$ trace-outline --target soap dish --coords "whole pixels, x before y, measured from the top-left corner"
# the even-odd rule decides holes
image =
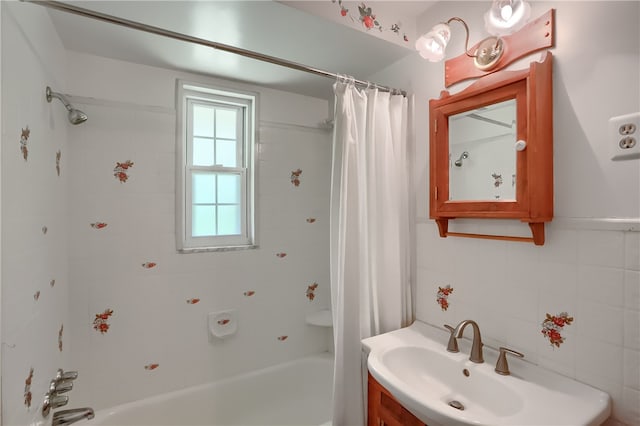
[[[332,313],[330,309],[323,309],[318,311],[312,312],[307,314],[305,320],[307,324],[324,327],[332,327],[333,323],[332,318]]]
[[[235,334],[237,331],[237,319],[235,310],[227,310],[225,311],[213,312],[208,314],[208,326],[210,334],[214,337],[223,338]]]

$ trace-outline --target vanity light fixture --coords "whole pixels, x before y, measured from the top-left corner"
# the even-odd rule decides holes
[[[500,36],[510,33],[522,27],[530,16],[530,7],[524,0],[494,0],[491,8],[485,15],[485,22],[487,30],[492,36],[486,38],[479,43],[475,52],[470,53],[468,45],[469,39],[469,28],[465,21],[458,17],[453,17],[445,22],[437,24],[427,33],[418,38],[415,44],[416,49],[423,58],[433,62],[438,62],[444,59],[446,47],[451,37],[450,23],[454,21],[461,23],[464,27],[466,35],[465,44],[465,55],[474,58],[475,67],[484,71],[492,69],[499,61],[504,51],[504,44]]]

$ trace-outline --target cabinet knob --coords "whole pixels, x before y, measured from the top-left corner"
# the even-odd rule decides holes
[[[518,140],[515,144],[515,147],[516,151],[523,151],[525,150],[527,145],[526,141],[522,140]]]

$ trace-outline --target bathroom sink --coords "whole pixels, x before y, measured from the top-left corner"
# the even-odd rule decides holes
[[[362,340],[364,350],[368,352],[368,368],[371,375],[411,412],[422,421],[430,425],[595,425],[603,423],[609,416],[611,408],[609,394],[521,360],[510,359],[511,375],[503,377],[494,371],[497,352],[488,347],[484,347],[485,362],[480,364],[469,361],[469,345],[460,338],[460,353],[452,353],[445,351],[449,333],[417,321],[410,327]]]

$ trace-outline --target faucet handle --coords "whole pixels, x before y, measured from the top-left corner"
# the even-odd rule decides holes
[[[448,342],[447,347],[447,351],[456,353],[460,351],[459,350],[457,340],[455,336],[455,328],[447,324],[444,324],[444,326],[450,333],[449,341]]]
[[[57,382],[64,381],[72,381],[78,378],[78,371],[69,371],[65,372],[64,370],[58,368],[57,373],[55,379]]]
[[[60,381],[56,380],[52,380],[50,383],[49,389],[49,393],[52,394],[58,394],[67,392],[72,390],[73,388],[73,382],[69,380]]]
[[[523,354],[514,350],[504,347],[499,348],[500,353],[497,361],[495,369],[496,373],[503,375],[510,375],[507,359],[506,357],[507,353],[518,357],[523,359],[524,355]]]
[[[51,409],[55,409],[63,406],[68,403],[69,397],[64,395],[60,395],[47,393],[45,396],[42,407],[42,416],[47,417]]]

